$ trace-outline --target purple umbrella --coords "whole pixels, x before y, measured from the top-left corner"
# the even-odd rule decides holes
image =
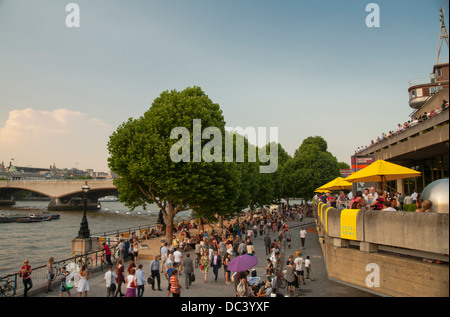
[[[227,269],[234,272],[240,272],[245,271],[255,266],[258,262],[258,260],[256,256],[246,254],[244,255],[238,256],[229,262]]]

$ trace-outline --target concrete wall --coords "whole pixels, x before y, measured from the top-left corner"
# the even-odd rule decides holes
[[[449,243],[449,214],[376,211],[355,210],[352,214],[356,229],[356,234],[354,238],[348,239],[343,238],[343,210],[336,209],[321,203],[315,206],[315,214],[328,274],[331,278],[387,296],[449,296],[449,269],[448,265]],[[434,255],[447,259],[447,263],[439,264],[422,261],[429,256],[433,259]],[[416,256],[401,256],[397,254],[380,251],[390,247],[409,253]],[[379,284],[374,286],[370,283],[375,273],[375,266],[378,271]],[[427,255],[422,258],[421,254]]]
[[[417,260],[413,260],[396,256],[377,253],[362,252],[358,249],[342,247],[337,247],[332,244],[330,239],[326,239],[327,243],[325,243],[323,248],[329,277],[341,281],[387,296],[400,297],[449,297],[449,266],[433,264]],[[375,265],[378,269],[379,275],[379,285],[374,283]],[[367,280],[370,282],[366,285]]]

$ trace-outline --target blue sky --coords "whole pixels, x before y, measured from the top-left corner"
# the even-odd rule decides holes
[[[320,135],[328,142],[329,150],[341,161],[350,163],[350,157],[358,146],[366,145],[383,132],[387,132],[407,120],[412,110],[408,105],[407,81],[428,76],[436,60],[439,34],[439,8],[444,5],[448,27],[448,1],[412,0],[376,1],[348,0],[344,1],[260,0],[132,0],[60,1],[0,0],[0,152],[0,161],[7,163],[14,157],[18,165],[47,166],[55,162],[58,167],[92,168],[107,171],[107,138],[124,120],[141,116],[162,91],[199,85],[213,101],[219,103],[228,127],[278,127],[279,141],[291,155],[306,137]],[[68,28],[65,23],[67,13],[64,8],[72,1],[80,6],[80,28]],[[380,10],[380,28],[368,28],[365,23],[367,3],[378,3]],[[446,46],[442,53],[449,56]]]

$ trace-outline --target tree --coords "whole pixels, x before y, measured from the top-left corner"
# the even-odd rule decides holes
[[[300,147],[296,150],[293,158],[287,161],[283,168],[282,173],[283,186],[286,195],[293,197],[300,197],[305,199],[309,199],[313,197],[315,189],[332,180],[340,175],[339,166],[337,160],[331,153],[327,151],[327,143],[321,136],[309,137],[304,140]]]
[[[198,215],[208,217],[217,212],[221,213],[232,204],[238,196],[238,189],[233,185],[239,182],[239,172],[235,164],[218,161],[207,162],[204,158],[207,154],[218,154],[219,158],[223,158],[223,149],[209,146],[216,136],[211,139],[195,139],[194,120],[201,119],[201,127],[214,127],[220,130],[223,139],[225,130],[225,122],[219,105],[212,102],[199,86],[180,91],[165,91],[154,100],[149,110],[136,120],[131,118],[120,126],[110,137],[108,148],[110,155],[108,162],[110,168],[119,176],[114,182],[120,192],[119,199],[132,210],[138,206],[155,203],[163,213],[166,226],[166,242],[171,243],[173,222],[176,213],[194,208]],[[182,145],[175,154],[188,153],[188,161],[173,161],[173,148],[178,145]],[[186,140],[184,135],[178,139],[179,135],[173,135],[173,129],[180,127],[189,132]],[[198,157],[196,151],[202,149],[202,155],[199,162],[195,161]],[[217,142],[224,144],[222,139]]]

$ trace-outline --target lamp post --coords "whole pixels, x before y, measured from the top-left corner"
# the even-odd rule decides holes
[[[79,231],[78,238],[89,238],[90,236],[90,231],[88,227],[87,216],[86,218],[87,204],[87,193],[90,189],[91,188],[87,185],[87,181],[84,183],[86,184],[82,186],[83,195],[84,207],[83,216]]]

